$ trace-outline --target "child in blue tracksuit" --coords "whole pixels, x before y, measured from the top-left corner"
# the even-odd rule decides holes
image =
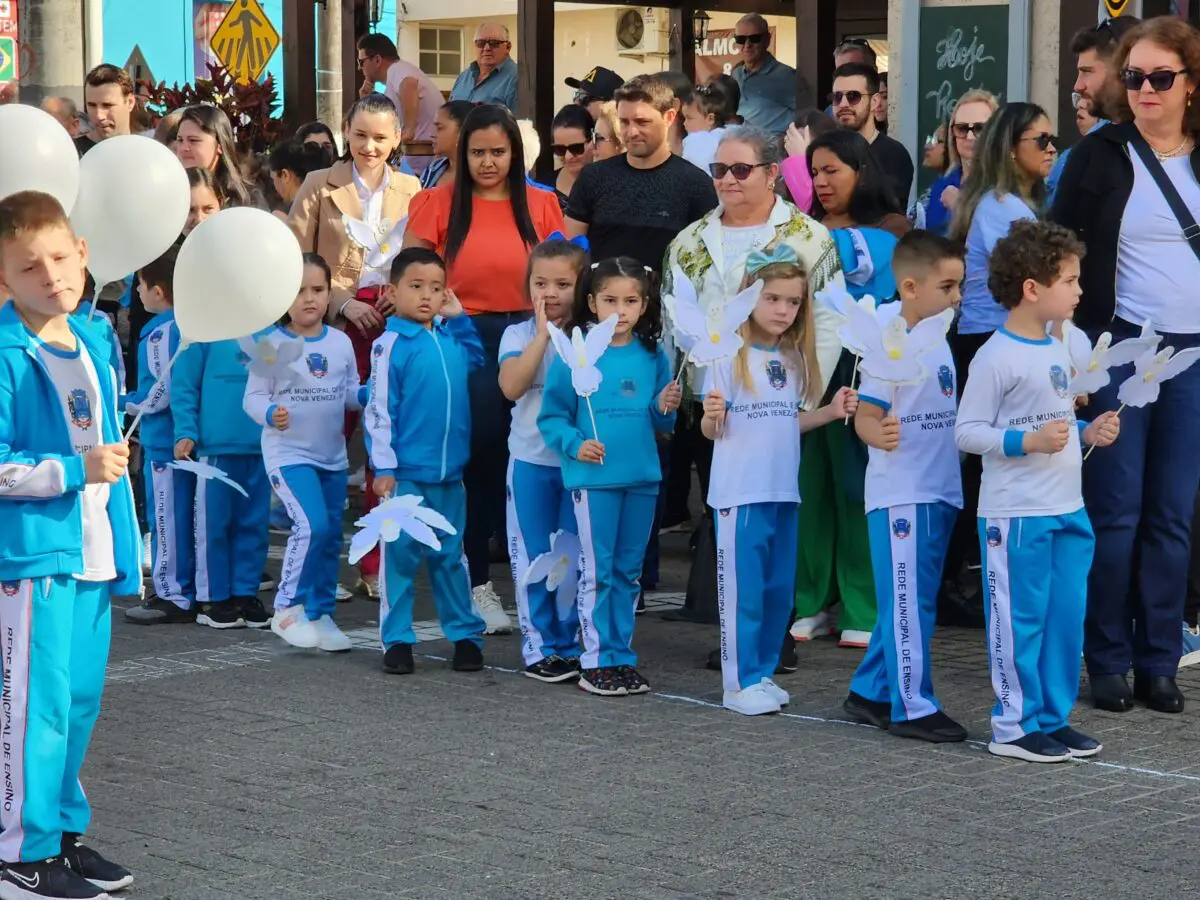
[[[978,510],[992,686],[996,693],[989,752],[999,756],[1046,763],[1094,755],[1102,749],[1098,741],[1069,727],[1067,720],[1078,694],[1088,576],[1095,542],[1081,492],[1081,443],[1106,446],[1116,439],[1120,425],[1114,412],[1105,413],[1086,426],[1076,420],[1070,384],[1071,363],[1065,346],[1046,332],[1051,324],[1070,317],[1079,300],[1080,258],[1085,250],[1072,233],[1057,225],[1029,220],[1015,223],[1008,236],[996,242],[989,263],[989,286],[996,301],[1010,311],[1004,325],[993,334],[974,357],[958,413],[956,436],[959,449],[983,457],[983,476]]]
[[[187,346],[173,367],[171,406],[174,418],[175,459],[195,458],[222,471],[246,491],[246,497],[216,479],[200,480],[195,490],[195,586],[197,623],[219,629],[269,627],[270,617],[257,596],[267,555],[270,488],[261,451],[262,429],[242,409],[248,376],[246,356],[235,339]]]
[[[111,636],[111,596],[141,594],[140,540],[128,475],[129,448],[121,439],[112,343],[71,315],[82,293],[87,252],[57,201],[42,193],[22,192],[0,200],[0,281],[13,297],[0,308],[0,664],[5,689],[0,724],[4,745],[4,802],[0,806],[0,896],[99,898],[132,882],[133,876],[79,842],[90,821],[90,807],[78,778],[99,711]]]
[[[562,598],[547,589],[546,580],[526,583],[531,562],[552,550],[551,537],[559,531],[575,535],[576,527],[570,493],[564,489],[560,457],[545,443],[537,424],[547,372],[554,357],[547,325],[560,326],[570,317],[576,285],[588,259],[585,247],[561,238],[540,243],[530,254],[527,285],[535,317],[506,329],[499,345],[499,384],[506,397],[515,403],[509,437],[509,464],[507,478],[507,531],[526,676],[551,684],[572,680],[579,675],[578,607],[574,597]]]
[[[483,668],[482,637],[486,625],[474,607],[462,541],[466,510],[462,475],[470,448],[470,410],[467,391],[468,373],[483,364],[482,346],[475,328],[452,293],[447,291],[445,264],[434,251],[408,247],[394,258],[390,274],[395,312],[384,333],[373,343],[364,428],[370,465],[374,472],[373,489],[379,497],[416,495],[453,525],[454,533],[437,533],[441,549],[433,550],[406,534],[382,545],[380,625],[384,672],[409,675],[414,669],[412,648],[417,639],[413,630],[414,579],[423,557],[427,560],[433,595],[445,637],[454,644],[453,669],[475,672]]]
[[[169,466],[174,457],[174,424],[171,409],[171,360],[179,350],[180,336],[173,312],[172,285],[177,250],[173,248],[138,273],[139,295],[144,308],[154,316],[143,329],[138,350],[138,390],[126,398],[126,414],[134,416],[141,412],[140,439],[143,450],[144,481],[150,502],[148,509],[151,536],[151,580],[156,594],[140,605],[126,610],[126,620],[141,625],[195,622],[194,529],[195,475]]]
[[[331,285],[331,271],[321,256],[307,253],[301,290],[289,311],[286,324],[272,330],[262,339],[276,346],[303,343],[301,354],[284,377],[284,381],[251,371],[244,396],[244,409],[262,428],[262,454],[269,481],[283,502],[293,525],[284,557],[271,626],[273,632],[293,646],[336,652],[350,650],[351,642],[333,621],[341,550],[348,471],[346,444],[342,426],[346,410],[359,410],[358,381],[353,347],[345,333],[325,325]]]
[[[890,730],[892,734],[936,743],[966,740],[967,730],[944,714],[932,688],[930,642],[935,623],[943,563],[962,500],[959,460],[954,434],[957,400],[957,378],[950,347],[943,334],[920,359],[927,374],[920,384],[893,386],[862,374],[855,428],[870,451],[865,480],[865,497],[878,615],[865,657],[855,673],[843,709],[854,718]],[[959,302],[964,271],[961,248],[931,231],[912,231],[897,244],[892,261],[901,301],[880,307],[877,318],[885,324],[899,314],[910,330],[923,320],[940,316]],[[942,329],[941,319],[924,327]]]
[[[614,338],[596,365],[603,378],[588,402],[573,389],[571,367],[557,358],[548,373],[538,425],[546,443],[561,458],[564,487],[571,492],[581,548],[578,606],[584,647],[579,684],[583,690],[605,696],[647,693],[651,686],[635,668],[636,658],[631,642],[643,560],[654,518],[661,472],[654,431],[671,433],[682,394],[658,341],[661,334],[661,309],[653,273],[631,257],[619,257],[592,264],[577,290],[572,322],[580,328],[618,316]]]
[[[822,382],[816,361],[813,311],[807,275],[793,249],[784,244],[748,263],[743,288],[762,280],[762,294],[740,333],[744,342],[734,358],[709,366],[705,378],[702,432],[714,442],[712,476],[707,501],[715,512],[724,707],[747,716],[778,712],[791,698],[771,679],[781,658],[780,636],[785,632],[794,601],[795,549],[797,545],[800,495],[798,482],[802,432],[843,419],[855,409],[855,393],[847,387],[837,391],[828,405],[805,413],[801,406],[818,406]]]

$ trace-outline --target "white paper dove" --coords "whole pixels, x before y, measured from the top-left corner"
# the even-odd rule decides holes
[[[814,298],[844,319],[848,318],[850,314],[850,307],[856,302],[841,281],[830,280],[823,289],[814,293]]]
[[[573,330],[570,338],[560,329],[551,322],[548,327],[552,342],[559,356],[570,369],[573,388],[579,396],[587,398],[598,389],[602,381],[602,375],[596,364],[610,344],[618,322],[618,316],[614,314],[603,321],[591,327],[585,336],[577,325]]]
[[[247,357],[246,367],[251,374],[273,382],[273,390],[284,390],[297,378],[299,373],[292,366],[304,355],[304,341],[300,338],[285,338],[274,342],[265,336],[260,338],[246,337],[238,340],[239,347]]]
[[[194,474],[199,482],[210,480],[218,481],[227,485],[249,500],[249,495],[241,485],[232,479],[222,470],[209,464],[190,459],[171,461],[169,467]]]
[[[843,346],[857,357],[864,357],[882,329],[878,319],[878,309],[875,299],[870,295],[865,295],[857,300],[852,299],[846,308],[845,321],[839,326],[838,334]]]
[[[687,354],[689,361],[698,366],[707,366],[733,357],[744,344],[738,330],[752,313],[763,290],[764,282],[756,281],[722,306],[709,309],[707,313],[701,310],[694,286],[680,268],[673,269],[673,294],[664,297],[664,303],[673,324],[677,343]]]
[[[1142,407],[1158,400],[1161,384],[1188,369],[1200,358],[1200,347],[1186,349],[1177,353],[1169,346],[1156,353],[1147,352],[1135,361],[1135,371],[1119,387],[1117,396],[1122,406]]]
[[[524,578],[525,585],[545,581],[547,591],[557,591],[556,604],[560,619],[566,618],[575,602],[578,580],[581,545],[578,536],[560,529],[551,536],[551,549],[531,561]]]
[[[442,547],[434,528],[448,535],[456,535],[456,530],[450,522],[436,510],[423,506],[423,497],[409,494],[391,498],[382,502],[355,523],[359,529],[352,537],[347,560],[351,565],[355,564],[380,542],[390,543],[398,539],[402,533],[407,535],[436,551]]]
[[[922,356],[943,340],[954,318],[954,310],[948,309],[939,315],[928,317],[909,330],[905,319],[898,312],[881,327],[877,315],[853,313],[847,324],[852,325],[855,339],[863,342],[863,348],[859,368],[873,379],[896,386],[919,384],[926,378],[927,372],[921,360]]]
[[[395,224],[386,218],[381,221],[378,232],[374,231],[366,222],[343,215],[343,223],[351,240],[365,251],[363,264],[365,269],[376,271],[385,270],[402,248],[403,239],[407,224],[407,216]]]
[[[1095,393],[1109,384],[1111,378],[1110,369],[1134,363],[1141,356],[1154,352],[1161,340],[1161,336],[1154,332],[1148,322],[1139,337],[1129,338],[1111,347],[1112,335],[1108,332],[1101,333],[1094,347],[1084,331],[1067,319],[1063,324],[1063,336],[1072,364],[1071,393],[1076,396]]]

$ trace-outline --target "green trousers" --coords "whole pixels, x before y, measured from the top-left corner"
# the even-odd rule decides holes
[[[862,499],[861,469],[851,462],[848,449],[850,425],[835,422],[805,435],[800,472],[800,492],[801,498],[795,592],[797,618],[811,617],[826,609],[840,598],[843,607],[837,630],[873,631],[876,619],[876,603],[865,511]],[[856,472],[860,481],[856,488],[847,482]]]

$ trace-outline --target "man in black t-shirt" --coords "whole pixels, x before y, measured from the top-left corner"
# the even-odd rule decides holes
[[[876,114],[881,112],[881,87],[880,76],[873,67],[862,63],[846,63],[835,69],[833,89],[830,100],[834,115],[840,126],[857,132],[867,140],[874,156],[893,189],[897,203],[901,209],[906,208],[914,177],[914,164],[908,152],[902,144],[882,133],[877,126]]]
[[[565,216],[568,236],[587,235],[593,261],[616,256],[630,256],[660,273],[666,248],[683,228],[717,206],[717,198],[711,177],[691,163],[671,153],[667,137],[677,115],[673,107],[674,95],[670,87],[652,76],[644,75],[631,79],[614,93],[621,132],[627,148],[626,154],[590,164],[583,169],[570,194]]]

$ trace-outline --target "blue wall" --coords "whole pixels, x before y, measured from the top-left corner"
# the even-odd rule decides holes
[[[104,0],[104,61],[123,66],[135,47],[139,45],[155,80],[169,84],[190,82],[195,79],[193,24],[193,0]],[[396,0],[383,0],[379,31],[396,39]],[[279,95],[283,97],[283,41],[268,63],[267,72],[274,75]],[[258,0],[277,31],[282,35],[282,0]]]

